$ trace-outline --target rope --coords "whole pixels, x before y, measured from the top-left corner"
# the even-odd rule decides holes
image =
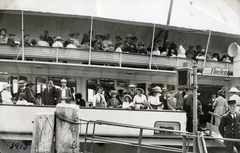
[[[78,122],[74,120],[71,120],[64,118],[60,115],[56,113],[56,117],[61,120],[69,123],[76,124],[81,124],[81,122]]]

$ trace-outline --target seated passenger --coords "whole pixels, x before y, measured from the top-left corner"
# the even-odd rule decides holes
[[[94,39],[93,44],[94,50],[102,50],[102,35],[99,33],[95,35],[95,41]]]
[[[191,45],[187,48],[189,49],[186,51],[186,57],[189,59],[196,60],[197,53],[193,48],[195,47]]]
[[[49,36],[49,32],[46,30],[44,30],[43,39],[45,41],[50,45],[48,46],[52,46],[53,42],[53,38]]]
[[[231,61],[229,57],[230,56],[224,55],[223,56],[221,59],[222,62],[226,62],[231,63]]]
[[[110,35],[109,31],[108,33],[107,31],[104,35],[104,40],[102,42],[102,49],[105,51],[111,51],[109,47],[109,44],[113,45],[113,43],[110,39],[109,41]]]
[[[122,106],[120,101],[116,98],[117,96],[117,92],[118,91],[115,90],[111,91],[111,97],[108,102],[108,108],[121,108]]]
[[[170,42],[169,40],[166,40],[163,46],[163,52],[166,52],[168,56],[168,53],[170,50],[171,49]]]
[[[38,41],[37,45],[43,47],[49,47],[49,43],[48,42],[44,40],[42,33],[39,37],[40,40]]]
[[[80,47],[80,49],[86,50],[89,50],[90,48],[90,43],[89,45],[90,41],[89,39],[89,41],[85,41],[84,44],[83,43]],[[91,46],[91,50],[94,50],[93,46],[92,48]]]
[[[168,56],[173,57],[177,57],[177,55],[176,55],[174,50],[173,49],[170,51],[170,55]]]
[[[170,91],[170,93],[166,96],[168,96],[167,101],[167,105],[169,110],[177,110],[178,109],[177,104],[177,99],[173,96],[175,95],[174,91]]]
[[[122,52],[123,44],[122,43],[118,43],[114,46],[116,47],[115,52]]]
[[[12,47],[17,46],[17,43],[15,43],[15,34],[9,34],[9,37],[7,43],[8,44]]]
[[[34,104],[26,101],[24,97],[25,97],[25,94],[23,93],[22,92],[19,96],[19,100],[17,100],[16,104],[19,105],[34,105]]]
[[[146,95],[145,97],[144,93],[144,90],[140,88],[136,88],[137,93],[138,94],[134,96],[133,103],[136,107],[136,109],[145,109],[149,106],[145,104],[149,103],[147,101]]]
[[[73,32],[69,34],[69,38],[70,36],[69,40],[73,40],[73,43],[71,43],[77,47],[77,48],[81,46],[80,41],[79,43],[78,36],[81,34],[78,32]]]
[[[82,99],[82,94],[80,93],[76,93],[75,95],[76,101],[76,105],[83,106],[85,107],[86,105],[86,103],[84,99]]]
[[[161,53],[160,52],[158,49],[159,47],[160,46],[156,45],[155,44],[154,49],[152,52],[152,55],[156,56],[160,56]]]
[[[115,50],[116,50],[119,45],[120,44],[124,44],[122,43],[121,42],[122,38],[120,36],[116,36],[115,39],[116,39]]]
[[[13,104],[12,100],[12,96],[10,92],[10,89],[11,85],[9,84],[4,84],[2,90],[1,95],[2,99],[2,103],[5,104]]]
[[[52,45],[52,47],[63,48],[63,40],[64,42],[63,38],[62,38],[59,36],[58,36],[54,38],[55,40],[55,41]]]
[[[106,51],[110,51],[113,52],[114,50],[114,45],[110,43],[109,45],[108,43],[108,50]]]
[[[135,51],[133,42],[131,42],[127,45],[130,45],[126,48],[125,48],[124,52],[127,53],[136,53],[136,51]]]
[[[135,35],[134,37],[133,35],[132,40],[134,46],[135,54],[137,52],[138,48],[138,42],[137,44],[138,39]]]
[[[157,86],[153,88],[152,88],[149,94],[148,101],[149,102],[151,107],[149,108],[155,109],[162,110],[163,108],[164,107],[162,102],[160,102],[160,97],[159,99],[160,95],[161,91],[162,93],[161,87]]]
[[[24,45],[27,46],[31,46],[31,43],[29,37],[31,36],[29,34],[25,34],[24,37]],[[20,45],[22,45],[22,39],[20,42]]]
[[[161,40],[157,40],[159,41],[155,41],[157,42],[154,44],[159,46],[158,50],[162,53],[163,49],[162,45],[162,41]]]
[[[165,51],[164,51],[159,55],[162,56],[167,56],[167,52]]]
[[[184,46],[180,45],[177,52],[178,52],[177,57],[184,58],[186,58],[186,54],[185,56],[186,50],[182,47]]]
[[[211,60],[214,61],[220,61],[220,57],[218,53],[213,53],[213,56]]]
[[[128,94],[125,94],[124,97],[124,101],[122,107],[123,109],[127,109],[131,110],[135,108],[135,107],[132,101],[132,97]]]
[[[93,107],[102,107],[106,108],[107,106],[107,105],[104,95],[102,94],[103,90],[104,89],[100,86],[97,86],[95,92],[96,93],[93,97],[92,104],[93,102]]]
[[[138,49],[137,53],[140,54],[147,54],[147,51],[144,47],[145,45],[143,41],[142,41],[138,43]]]
[[[90,45],[90,36],[91,32],[89,29],[88,33],[83,34],[83,39],[82,37],[81,45],[86,44],[84,43],[89,42]],[[93,32],[92,30],[92,34],[93,36]],[[93,47],[93,44],[92,45]]]
[[[78,46],[74,45],[74,40],[70,39],[69,41],[68,39],[69,43],[66,47],[66,48],[77,49],[77,47]]]
[[[3,29],[0,29],[0,44],[7,44],[8,40],[7,34],[7,30],[5,28],[1,28]]]
[[[126,36],[126,40],[124,42],[123,51],[126,52],[130,52],[128,49],[130,48],[130,44],[132,41],[132,36],[133,35],[129,34]]]
[[[203,48],[201,51],[196,57],[197,60],[204,60],[205,58],[205,50]]]
[[[35,39],[32,39],[31,42],[32,46],[37,46],[37,42],[38,43]]]
[[[175,57],[177,56],[177,46],[173,41],[170,45],[170,49],[168,50],[171,52],[168,52],[168,56]]]

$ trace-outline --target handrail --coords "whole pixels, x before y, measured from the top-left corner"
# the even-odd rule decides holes
[[[209,134],[212,135],[212,129],[213,121],[213,117],[216,117],[221,118],[223,117],[219,115],[210,111],[208,112],[211,116],[211,120],[210,127],[209,132],[210,130]]]
[[[215,117],[217,117],[221,118],[223,117],[219,115],[210,111],[209,110],[209,114]]]

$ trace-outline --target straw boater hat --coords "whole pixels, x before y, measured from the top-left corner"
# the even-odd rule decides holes
[[[20,85],[24,85],[26,82],[23,80],[19,80],[18,83]]]
[[[161,93],[162,92],[161,87],[157,86],[156,85],[153,89],[152,87],[152,92],[157,92]]]
[[[239,93],[240,92],[236,87],[232,87],[229,91],[231,93]]]
[[[13,85],[11,85],[7,83],[8,84],[4,84],[3,87],[3,89],[5,89],[12,86]]]
[[[127,94],[124,95],[124,101],[127,96],[130,100],[131,102],[132,100],[132,99],[131,95]]]
[[[61,83],[67,83],[67,80],[65,79],[61,79]]]
[[[137,90],[141,91],[142,95],[144,92],[145,91],[141,88],[136,88],[136,92]]]
[[[129,88],[136,88],[136,85],[132,84],[131,85],[130,83]]]

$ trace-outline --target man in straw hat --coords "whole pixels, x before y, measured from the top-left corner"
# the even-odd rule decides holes
[[[236,100],[229,100],[228,103],[229,112],[222,116],[221,121],[219,127],[219,131],[222,136],[222,137],[226,138],[239,139],[240,137],[239,128],[240,130],[240,117],[238,113],[236,111]],[[237,142],[231,141],[224,141],[224,143],[226,146],[227,152],[230,153],[237,153],[239,150],[240,152],[240,147]]]
[[[3,86],[3,90],[1,94],[2,100],[3,102],[1,103],[6,104],[13,104],[12,100],[12,96],[10,92],[10,89],[11,85],[7,83],[8,84],[4,84]]]
[[[233,87],[228,91],[233,95],[231,96],[230,96],[229,100],[236,100],[236,107],[237,105],[236,109],[237,113],[240,113],[240,99],[239,95],[238,95],[240,91],[235,87]]]
[[[23,90],[27,87],[25,86],[26,84],[25,80],[19,80],[18,83],[18,90],[16,95],[15,98],[16,101],[20,99],[19,98],[20,94],[24,92]]]
[[[67,80],[65,79],[61,79],[61,93],[60,91],[61,95],[61,103],[70,103],[70,100],[72,100],[72,94],[70,89],[66,86],[67,84]]]

